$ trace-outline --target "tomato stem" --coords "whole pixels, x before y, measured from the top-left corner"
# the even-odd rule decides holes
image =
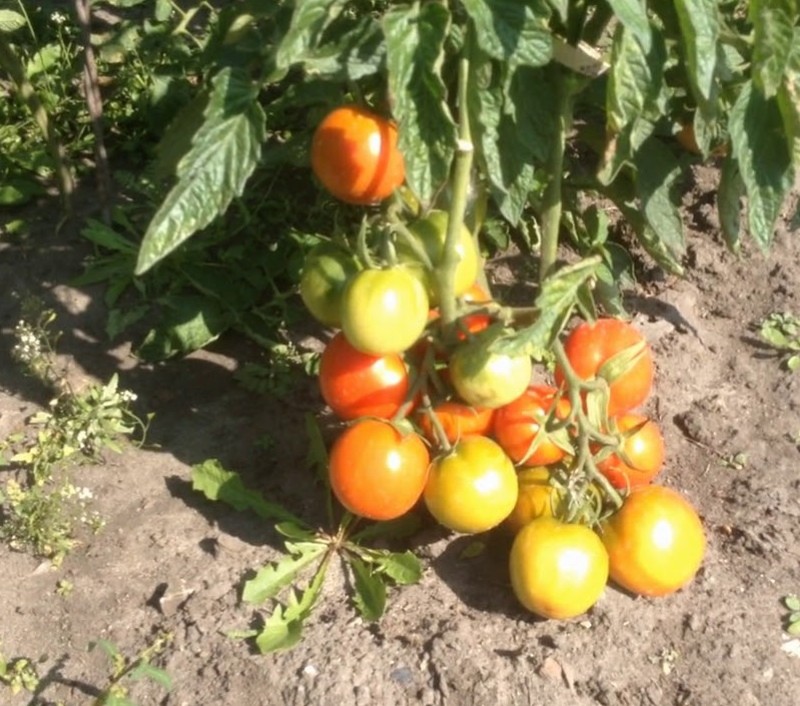
[[[426,250],[421,245],[419,241],[411,232],[405,224],[393,213],[390,222],[390,227],[396,235],[400,237],[406,245],[423,264],[428,271],[433,271],[434,267]]]
[[[455,276],[459,261],[458,250],[466,209],[473,154],[473,149],[468,113],[468,81],[470,65],[466,54],[470,39],[467,37],[458,70],[458,91],[459,125],[452,177],[452,199],[449,210],[447,230],[442,260],[435,277],[441,312],[441,320],[446,336],[448,329],[457,317],[457,304],[455,296]]]
[[[573,116],[573,94],[564,70],[554,64],[551,69],[557,104],[558,124],[555,138],[552,143],[546,171],[551,176],[543,195],[541,219],[542,233],[539,270],[539,280],[541,284],[551,271],[556,261],[562,208],[562,186],[564,162],[564,154],[567,136],[571,129]]]

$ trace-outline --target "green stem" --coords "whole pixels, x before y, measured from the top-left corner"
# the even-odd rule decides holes
[[[459,260],[457,249],[460,238],[466,210],[473,154],[474,150],[472,143],[467,104],[469,69],[469,59],[463,54],[459,63],[458,84],[459,126],[452,178],[452,201],[450,205],[447,231],[443,255],[440,267],[436,273],[436,284],[439,297],[442,324],[446,332],[457,316],[457,304],[455,296],[455,275]]]
[[[0,65],[9,75],[21,99],[31,113],[38,127],[47,142],[48,150],[55,164],[59,191],[65,211],[71,214],[71,195],[73,191],[73,180],[71,172],[67,165],[64,147],[58,138],[55,129],[50,122],[47,112],[37,93],[25,74],[25,69],[4,34],[0,33]]]
[[[562,190],[564,155],[566,140],[572,126],[573,110],[573,96],[564,70],[554,64],[551,69],[553,73],[558,115],[558,126],[555,138],[552,143],[551,150],[546,166],[550,179],[543,196],[541,220],[542,236],[539,272],[540,284],[550,274],[557,258],[562,207]]]

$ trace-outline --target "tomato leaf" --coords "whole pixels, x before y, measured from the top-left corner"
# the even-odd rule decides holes
[[[720,31],[717,4],[716,0],[676,0],[675,4],[683,37],[683,44],[685,48],[690,82],[703,112],[710,112],[710,104],[713,95],[717,56],[717,44]]]
[[[749,81],[744,86],[730,114],[729,128],[732,141],[733,155],[737,162],[748,198],[747,214],[750,234],[762,249],[768,248],[772,241],[774,225],[785,197],[793,183],[794,173],[791,161],[791,149],[785,134],[780,109],[776,100],[767,100],[757,88]]]
[[[258,571],[255,577],[245,582],[242,597],[243,602],[253,604],[260,604],[269,598],[275,597],[282,589],[294,582],[300,572],[320,557],[326,549],[326,545],[320,542],[299,542],[287,543],[287,549],[291,547],[290,554],[284,556],[278,561],[267,564]]]
[[[397,539],[407,537],[412,535],[418,530],[421,523],[419,516],[414,514],[407,514],[393,520],[373,523],[351,536],[351,541],[356,542],[362,542],[380,537],[389,537]]]
[[[636,179],[636,189],[641,205],[641,210],[648,224],[674,260],[678,261],[685,253],[685,244],[682,219],[673,192],[681,176],[681,168],[673,154],[658,138],[652,136],[644,141],[633,157],[637,172]]]
[[[548,23],[551,12],[546,4],[537,0],[463,0],[463,4],[474,25],[476,39],[480,47],[492,58],[507,62],[511,65],[543,66],[549,62],[552,54],[552,41]]]
[[[609,0],[609,4],[617,17],[624,26],[638,42],[645,52],[649,50],[652,40],[652,33],[647,14],[645,3],[640,0]]]
[[[799,32],[795,25],[798,9],[795,2],[765,2],[765,0],[752,0],[749,4],[749,15],[753,25],[753,40],[754,44],[752,73],[754,82],[766,99],[775,96],[784,80],[792,53],[798,50],[795,46]]]
[[[717,206],[721,227],[726,243],[732,252],[740,251],[740,224],[741,200],[745,193],[744,184],[736,160],[729,154],[723,162],[720,172],[720,180],[717,195]]]
[[[306,0],[295,3],[290,26],[283,36],[275,52],[275,66],[277,71],[283,71],[312,53],[329,24],[339,15],[346,4],[348,0]]]
[[[364,619],[371,622],[377,621],[384,613],[386,602],[386,586],[380,575],[370,570],[362,560],[355,556],[349,554],[348,561],[353,573],[355,594],[354,601],[357,610]]]
[[[347,32],[337,36],[335,41],[324,44],[303,59],[304,69],[316,75],[337,79],[354,81],[377,73],[384,63],[386,50],[383,34],[379,23],[371,17],[365,16]]]
[[[447,179],[455,149],[456,134],[455,125],[446,103],[446,89],[440,74],[440,67],[444,58],[444,42],[450,23],[450,15],[446,6],[439,3],[415,3],[411,5],[394,6],[384,15],[383,26],[386,39],[389,92],[394,105],[393,114],[399,125],[399,148],[404,157],[408,184],[422,202],[430,204],[435,193]]]
[[[308,526],[304,522],[278,504],[267,500],[258,492],[246,488],[239,475],[235,472],[226,470],[217,459],[209,459],[192,467],[192,489],[204,493],[206,499],[223,501],[238,510],[249,509],[264,519],[290,522],[302,527]]]
[[[225,68],[213,78],[213,88],[202,125],[193,137],[191,149],[181,158],[177,168],[178,182],[173,186],[149,224],[140,249],[135,273],[141,275],[178,247],[196,232],[208,225],[225,210],[234,198],[240,196],[248,179],[258,162],[266,133],[264,112],[258,103],[258,87],[244,70]]]
[[[667,57],[663,37],[659,34],[655,35],[649,51],[645,52],[640,44],[624,27],[620,26],[615,35],[612,47],[611,67],[606,95],[607,130],[610,135],[598,176],[602,184],[608,184],[613,181],[623,164],[631,162],[632,156],[641,145],[654,131],[656,123],[665,111],[664,100],[664,67]]]
[[[598,256],[592,256],[570,266],[564,267],[546,279],[536,300],[535,306],[539,313],[538,319],[530,326],[499,338],[491,343],[489,351],[513,356],[525,353],[535,357],[550,348],[562,329],[576,304],[580,287],[591,278],[595,276],[601,261]]]

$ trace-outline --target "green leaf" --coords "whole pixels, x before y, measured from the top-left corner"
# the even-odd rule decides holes
[[[695,92],[700,106],[707,106],[712,98],[716,70],[717,46],[720,30],[718,11],[718,4],[716,0],[676,0],[675,5],[678,14],[688,66],[688,72],[692,88]]]
[[[204,494],[207,499],[223,501],[238,510],[251,510],[263,519],[290,522],[302,527],[308,525],[278,504],[266,500],[259,492],[247,489],[237,473],[226,470],[217,459],[209,459],[192,467],[192,489]]]
[[[543,66],[549,62],[552,54],[552,37],[548,24],[551,11],[544,3],[533,0],[463,0],[463,4],[473,23],[478,44],[489,56],[512,65]]]
[[[786,366],[789,371],[793,372],[799,368],[800,368],[800,355],[793,355],[788,358],[786,362]]]
[[[289,29],[283,36],[275,51],[275,65],[278,70],[286,69],[294,64],[302,61],[313,52],[326,28],[341,12],[348,0],[305,0],[296,3]]]
[[[383,17],[383,27],[386,38],[389,93],[393,103],[393,113],[399,125],[399,148],[404,157],[407,181],[410,187],[424,204],[430,203],[435,193],[447,179],[455,150],[456,130],[446,102],[446,89],[440,73],[444,57],[444,43],[450,23],[449,11],[445,5],[438,3],[392,6]]]
[[[500,338],[491,344],[490,351],[513,356],[523,354],[538,356],[543,351],[549,349],[559,334],[576,304],[580,287],[595,275],[602,261],[597,255],[563,268],[547,278],[543,283],[535,304],[540,316],[533,324],[510,335]]]
[[[329,481],[328,476],[328,455],[324,439],[320,428],[316,418],[312,413],[307,413],[305,417],[306,434],[308,439],[308,443],[307,464],[316,471],[317,477],[321,481],[327,485]]]
[[[623,165],[632,161],[632,156],[654,131],[656,123],[665,111],[664,98],[664,66],[666,62],[666,49],[660,34],[655,37],[649,52],[645,53],[640,45],[627,30],[621,27],[616,32],[612,48],[611,67],[606,94],[607,130],[609,137],[598,176],[602,184],[611,184]]]
[[[795,24],[797,17],[796,3],[783,0],[752,0],[749,4],[749,13],[754,29],[753,38],[754,44],[752,73],[754,82],[765,98],[769,99],[775,95],[783,82],[792,53],[796,33]]]
[[[786,627],[786,633],[794,637],[800,636],[800,621],[791,623]]]
[[[265,654],[275,651],[289,649],[297,644],[301,638],[303,623],[303,619],[287,619],[284,615],[284,610],[281,605],[277,605],[257,636],[255,642],[261,654]]]
[[[26,22],[25,17],[21,14],[12,10],[4,9],[0,9],[0,32],[5,33],[10,33],[25,26]]]
[[[379,23],[371,17],[365,15],[355,26],[345,33],[336,37],[335,41],[329,42],[319,47],[312,53],[303,59],[303,67],[308,73],[333,79],[355,81],[378,73],[385,61],[386,49],[382,30]]]
[[[736,252],[740,251],[740,224],[741,200],[745,193],[744,184],[736,161],[731,155],[727,155],[720,170],[720,180],[717,195],[717,206],[721,228],[727,245],[731,251]]]
[[[242,599],[245,603],[260,604],[269,598],[275,597],[282,589],[294,582],[300,572],[320,557],[326,551],[326,545],[319,542],[297,542],[291,544],[293,550],[292,554],[282,557],[279,561],[265,565],[257,573],[255,577],[247,581],[244,585]]]
[[[792,148],[793,162],[796,168],[800,163],[800,27],[795,27],[791,54],[788,59],[783,82],[778,90],[777,97],[778,103],[783,119],[788,141]]]
[[[141,663],[128,673],[130,678],[135,680],[144,679],[148,679],[158,684],[168,691],[172,690],[172,680],[168,673],[164,670],[148,663]]]
[[[377,621],[384,613],[386,602],[386,587],[380,575],[371,571],[365,563],[353,555],[348,555],[348,562],[353,572],[355,593],[354,602],[359,613],[366,620],[372,622]]]
[[[644,52],[648,52],[650,48],[652,40],[652,32],[647,15],[646,4],[640,0],[609,0],[609,4],[622,24],[638,42]]]
[[[784,133],[781,113],[776,100],[767,100],[760,91],[749,82],[744,85],[730,114],[729,121],[733,157],[736,159],[748,198],[748,222],[750,234],[763,249],[769,248],[773,237],[773,228],[784,199],[792,185],[794,176],[791,160],[791,148]]]
[[[650,137],[640,147],[633,157],[637,172],[636,179],[636,189],[641,205],[642,212],[647,222],[672,258],[677,261],[682,257],[685,251],[685,243],[682,218],[676,200],[673,196],[677,184],[681,176],[681,167],[671,151],[657,137]]]
[[[414,534],[419,528],[421,523],[418,515],[414,514],[407,514],[392,520],[377,522],[368,525],[363,529],[352,535],[351,540],[359,543],[381,537],[388,537],[396,539],[408,537]]]
[[[192,147],[178,164],[178,181],[168,194],[150,223],[143,239],[136,268],[136,274],[142,274],[170,253],[196,232],[208,225],[225,210],[234,198],[240,196],[247,180],[257,164],[261,153],[261,144],[265,138],[265,115],[257,101],[258,87],[244,70],[225,68],[213,78],[213,89],[204,115],[205,121],[192,140]]]
[[[422,577],[423,569],[422,564],[417,556],[410,551],[400,553],[396,552],[382,552],[376,556],[376,571],[384,574],[397,584],[402,585],[408,585],[418,583]]]

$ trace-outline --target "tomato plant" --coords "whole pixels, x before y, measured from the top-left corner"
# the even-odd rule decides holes
[[[512,462],[495,442],[483,436],[468,436],[458,441],[451,450],[433,461],[423,495],[428,510],[439,523],[457,532],[466,533],[484,532],[500,524],[512,511],[516,503],[518,491],[516,475]]]
[[[326,326],[337,327],[341,326],[341,301],[343,291],[347,283],[360,269],[357,259],[346,249],[332,242],[323,241],[314,247],[306,256],[300,281],[300,292],[302,300],[312,315]]]
[[[409,389],[409,375],[404,362],[398,354],[374,356],[360,352],[351,345],[343,333],[339,332],[330,341],[321,355],[319,373],[319,387],[324,400],[336,415],[343,420],[351,420],[361,417],[391,418],[400,408],[406,399]]]
[[[601,526],[603,542],[609,554],[611,578],[616,584],[633,593],[649,596],[663,596],[680,589],[694,577],[703,559],[706,543],[702,524],[692,505],[676,491],[662,486],[652,485],[633,489],[619,510]]]
[[[448,371],[454,389],[463,400],[474,406],[489,408],[497,408],[509,403],[523,393],[530,381],[532,372],[532,365],[530,357],[526,355],[510,355],[492,352],[483,340],[476,339],[460,344],[450,357]]]
[[[621,436],[621,454],[614,453],[597,463],[597,467],[617,489],[625,489],[648,484],[661,470],[665,456],[664,439],[657,424],[641,415],[626,414],[612,420]]]
[[[554,422],[565,419],[569,412],[570,406],[568,400],[559,397],[558,389],[542,385],[531,385],[518,398],[496,410],[493,423],[493,436],[515,463],[530,466],[548,465],[562,460],[572,450],[564,429],[560,435],[566,438],[557,441],[548,431],[546,422],[551,415]]]
[[[453,444],[463,437],[471,435],[479,435],[487,433],[492,426],[493,410],[473,407],[456,401],[448,400],[435,406],[428,415],[424,410],[419,414],[419,424],[426,438],[432,443],[439,443],[432,425],[431,414],[435,415],[449,443]]]
[[[408,229],[412,237],[414,245],[425,253],[433,270],[426,267],[407,241],[400,241],[398,249],[401,260],[420,276],[427,289],[431,302],[435,304],[439,297],[435,270],[441,265],[444,249],[448,223],[448,214],[440,210],[433,210],[424,217],[409,224]],[[467,228],[462,225],[455,249],[457,257],[453,292],[455,296],[465,295],[475,283],[479,267],[479,257],[473,236]]]
[[[591,322],[584,322],[575,327],[566,338],[563,349],[575,373],[584,380],[603,378],[609,386],[608,416],[613,416],[636,408],[646,399],[652,387],[654,374],[654,365],[650,348],[642,336],[632,325],[617,319],[606,318]],[[556,380],[559,385],[564,381],[563,371],[559,366],[556,370]]]
[[[337,198],[350,204],[367,205],[386,199],[405,179],[403,158],[397,147],[397,128],[392,122],[360,106],[348,105],[337,108],[326,115],[314,132],[310,153],[312,169],[325,188]]]
[[[577,524],[566,524],[551,517],[541,517],[525,525],[516,535],[511,550],[509,563],[512,588],[520,603],[529,610],[544,618],[565,619],[575,617],[587,611],[599,598],[605,588],[609,571],[609,558],[601,540],[589,527]]]
[[[404,434],[386,421],[365,419],[346,429],[336,440],[331,450],[329,462],[329,476],[331,488],[336,497],[347,510],[359,516],[374,520],[389,520],[407,513],[419,500],[425,487],[430,459],[427,448],[419,436],[413,433]]]
[[[551,471],[545,467],[521,468],[517,473],[518,487],[518,497],[517,502],[513,510],[506,520],[505,525],[511,532],[516,533],[531,521],[540,517],[552,517],[563,510],[564,493],[551,482]]]
[[[342,329],[349,342],[357,349],[368,354],[379,355],[406,351],[419,337],[427,324],[429,307],[427,295],[421,283],[403,267],[386,269],[372,269],[362,270],[350,279],[342,295],[341,313]]]

